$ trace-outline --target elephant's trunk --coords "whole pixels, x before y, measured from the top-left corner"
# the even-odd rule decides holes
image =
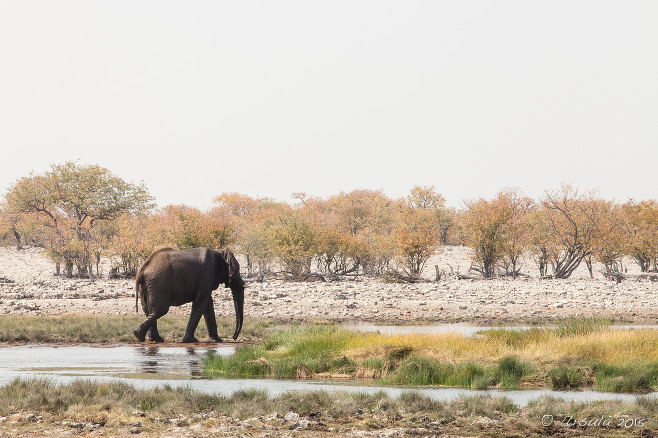
[[[232,292],[236,315],[236,328],[232,339],[236,340],[241,330],[243,322],[244,289],[244,283],[241,285],[231,285],[230,287]]]

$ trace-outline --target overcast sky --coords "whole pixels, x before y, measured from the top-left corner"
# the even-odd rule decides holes
[[[288,200],[295,190],[322,197],[359,188],[381,189],[391,197],[405,196],[413,185],[433,185],[455,207],[465,199],[492,197],[505,186],[516,186],[534,198],[566,181],[582,189],[598,188],[604,197],[617,200],[658,198],[658,1],[644,1],[334,1],[59,1],[0,0],[0,144],[2,148],[1,193],[16,179],[68,160],[100,165],[129,181],[145,183],[160,205],[183,203],[205,208],[223,191]]]

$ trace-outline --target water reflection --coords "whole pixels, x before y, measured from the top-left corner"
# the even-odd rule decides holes
[[[0,348],[0,377],[10,374],[27,375],[44,375],[109,376],[122,376],[138,374],[165,375],[180,378],[193,378],[202,376],[202,357],[210,350],[221,356],[227,356],[233,354],[235,350],[234,346],[223,345],[210,347],[187,347],[169,346],[163,347],[154,345],[140,346],[115,345],[106,347],[78,346],[27,345],[25,346],[12,346]]]
[[[138,372],[149,374],[180,374],[192,377],[203,377],[202,357],[211,350],[220,355],[228,355],[234,353],[235,347],[220,347],[214,348],[189,346],[181,347],[163,347],[156,345],[149,345],[147,346],[135,347],[141,356],[139,364]]]
[[[158,374],[158,364],[157,360],[148,360],[151,358],[157,358],[160,349],[156,346],[148,346],[140,349],[142,350],[140,351],[146,360],[141,362],[141,371],[145,373],[152,374]]]

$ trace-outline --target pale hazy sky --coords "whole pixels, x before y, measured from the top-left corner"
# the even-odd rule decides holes
[[[128,181],[144,181],[160,206],[178,202],[205,208],[220,192],[233,191],[285,200],[296,190],[323,197],[357,188],[382,189],[391,197],[404,196],[413,185],[433,185],[456,207],[465,199],[490,197],[505,186],[516,186],[535,198],[567,181],[582,189],[597,188],[604,197],[617,200],[658,198],[658,1],[624,1],[381,1],[61,1],[0,0],[0,144],[2,148],[1,193],[20,176],[47,170],[50,164],[71,160],[102,165]]]

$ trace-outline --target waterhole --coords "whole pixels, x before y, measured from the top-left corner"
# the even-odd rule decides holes
[[[226,357],[235,351],[235,346],[223,345],[209,347],[189,346],[134,346],[126,345],[104,346],[59,346],[40,345],[36,346],[9,346],[0,348],[0,385],[4,385],[18,377],[25,379],[37,378],[49,380],[56,383],[69,383],[79,378],[100,381],[123,381],[141,389],[148,389],[168,385],[175,388],[184,387],[210,394],[229,396],[239,390],[255,389],[266,391],[271,397],[290,391],[311,391],[316,390],[373,393],[383,391],[392,397],[398,397],[405,391],[416,391],[436,400],[450,401],[464,395],[480,395],[505,396],[520,407],[544,395],[548,395],[566,400],[586,402],[600,400],[611,400],[634,401],[638,395],[628,394],[604,393],[593,391],[518,390],[514,391],[492,390],[473,390],[462,388],[410,388],[371,386],[363,384],[327,381],[255,379],[204,379],[202,375],[202,358],[209,350]],[[658,398],[658,393],[639,396]]]

